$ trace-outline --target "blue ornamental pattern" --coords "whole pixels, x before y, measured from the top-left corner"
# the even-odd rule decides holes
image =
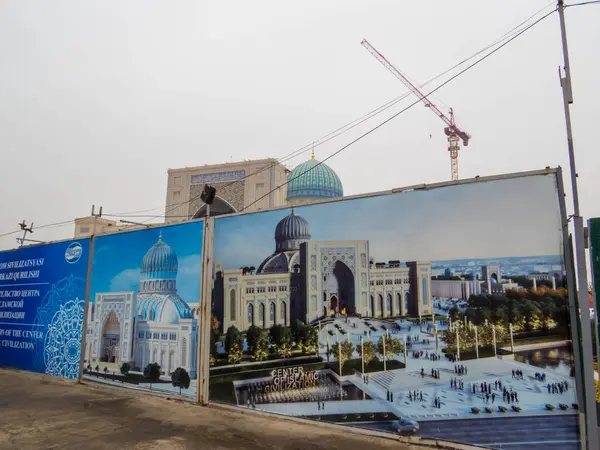
[[[76,299],[60,306],[60,308],[54,315],[48,326],[45,338],[44,347],[44,357],[47,374],[73,379],[77,378],[79,374],[79,368],[82,337],[82,331],[84,312],[84,301]]]
[[[35,331],[40,331],[50,324],[61,307],[84,292],[85,292],[86,279],[75,277],[71,275],[53,284],[44,297],[37,310],[32,329]],[[33,350],[33,359],[36,370],[43,373],[46,372],[45,367],[45,352],[41,343],[36,343]],[[80,313],[80,320],[83,321],[83,310]]]
[[[312,159],[301,164],[294,168],[288,177],[288,182],[287,199],[312,198],[320,198],[325,199],[343,197],[343,186],[337,174],[327,165]]]
[[[178,295],[172,294],[139,294],[137,301],[137,315],[142,317],[145,320],[150,320],[151,316],[156,321],[160,316],[162,309],[167,301],[172,302],[175,306],[180,318],[183,319],[189,319],[193,318],[192,311],[188,304],[181,299]]]

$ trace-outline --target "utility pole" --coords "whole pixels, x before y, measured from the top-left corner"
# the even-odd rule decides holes
[[[573,102],[572,84],[566,32],[565,9],[564,0],[558,0],[557,7],[559,16],[564,62],[563,72],[559,69],[559,74],[562,88],[568,148],[574,210],[572,215],[575,241],[575,257],[577,268],[577,278],[578,304],[580,313],[583,369],[583,386],[585,403],[584,407],[585,417],[586,444],[588,450],[595,450],[599,448],[597,415],[595,397],[594,371],[591,363],[593,359],[590,312],[588,306],[588,294],[587,271],[585,252],[585,241],[583,219],[580,214],[577,181],[578,175],[576,169],[570,112],[570,106]],[[577,287],[573,286],[568,289],[574,289]],[[576,324],[571,324],[577,329]],[[573,344],[578,345],[579,341]]]
[[[19,248],[22,248],[26,242],[43,243],[44,241],[35,240],[29,239],[26,238],[28,233],[33,234],[33,221],[29,227],[27,227],[26,222],[24,219],[23,222],[18,224],[24,233],[22,238],[16,238],[17,242],[21,243]]]
[[[95,236],[96,234],[97,222],[97,218],[102,217],[102,212],[103,208],[104,207],[100,206],[99,211],[96,215],[95,210],[95,205],[92,205],[91,216],[94,217],[94,220],[92,232],[92,236]]]

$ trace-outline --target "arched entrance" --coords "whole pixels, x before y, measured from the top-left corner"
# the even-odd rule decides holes
[[[387,294],[386,299],[386,316],[392,316],[393,314],[392,298],[391,294]]]
[[[212,217],[227,214],[238,212],[235,209],[230,203],[216,195],[210,208],[210,216]],[[193,214],[192,219],[202,218],[206,216],[207,205],[204,204]]]
[[[370,295],[371,309],[371,316],[374,317],[375,317],[376,313],[376,307],[374,297],[373,295]]]
[[[102,340],[100,356],[100,361],[113,362],[119,362],[120,334],[120,323],[117,316],[114,312],[110,312],[107,316],[104,323],[102,335]]]
[[[401,304],[401,295],[402,294],[398,293],[396,295],[396,314],[398,315],[402,315]]]
[[[330,302],[330,308],[331,312],[336,313],[340,312],[339,309],[338,299],[335,295],[331,297]]]
[[[384,308],[384,302],[383,297],[380,293],[378,296],[378,312],[380,313],[380,317],[383,317],[385,309]]]
[[[336,282],[337,291],[336,296],[338,312],[354,313],[356,311],[355,294],[355,281],[353,273],[347,265],[338,259],[334,266],[332,275]]]

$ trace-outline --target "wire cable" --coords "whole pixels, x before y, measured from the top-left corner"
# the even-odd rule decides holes
[[[592,4],[596,4],[600,3],[600,0],[589,0],[591,1],[582,2],[573,4],[565,5],[565,9],[566,8],[577,6],[582,6]]]
[[[275,191],[288,184],[292,181],[315,169],[326,161],[330,159],[378,129],[400,115],[421,102],[423,100],[419,99],[411,104],[352,141],[330,155],[322,161],[296,176],[288,180],[284,183],[268,192],[250,204],[243,208],[241,213]],[[424,98],[428,97],[452,81],[489,57],[507,45],[515,39],[554,13],[556,8],[540,18],[524,29],[496,48],[450,78],[426,94]]]
[[[70,221],[66,221],[49,224],[38,226],[32,230],[36,231],[40,229],[49,228],[59,227],[74,223],[76,221],[72,220],[68,220]],[[21,231],[24,231],[20,229],[18,230],[17,230],[1,234],[0,233],[0,238],[23,232]]]
[[[406,93],[387,102],[364,115],[344,125],[314,141],[282,157],[270,164],[233,181],[226,183],[218,188],[222,189],[249,178],[297,156],[307,152],[312,148],[317,147],[324,144],[394,106],[406,98],[411,95],[411,91]],[[512,37],[518,33],[520,28],[551,5],[555,3],[553,0],[525,19],[488,45],[470,56],[462,60],[419,86],[421,89],[440,78],[493,47]],[[166,209],[165,213],[152,216],[130,215],[139,212],[148,212],[163,208],[163,206],[144,210],[104,215],[117,218],[122,217],[151,217],[145,223],[157,218],[166,217],[168,213],[184,205],[192,202],[200,198],[199,194],[185,201],[177,203]],[[175,218],[189,218],[189,216],[169,216]]]

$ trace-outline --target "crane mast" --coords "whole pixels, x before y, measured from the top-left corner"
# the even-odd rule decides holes
[[[451,178],[453,181],[458,180],[459,176],[458,171],[458,156],[460,148],[460,140],[467,147],[471,136],[457,127],[455,123],[453,110],[450,107],[450,117],[448,117],[432,102],[428,99],[427,95],[423,94],[420,90],[389,61],[364,38],[361,43],[375,58],[404,84],[408,89],[446,124],[444,131],[448,139],[448,150],[450,154],[451,166]]]

